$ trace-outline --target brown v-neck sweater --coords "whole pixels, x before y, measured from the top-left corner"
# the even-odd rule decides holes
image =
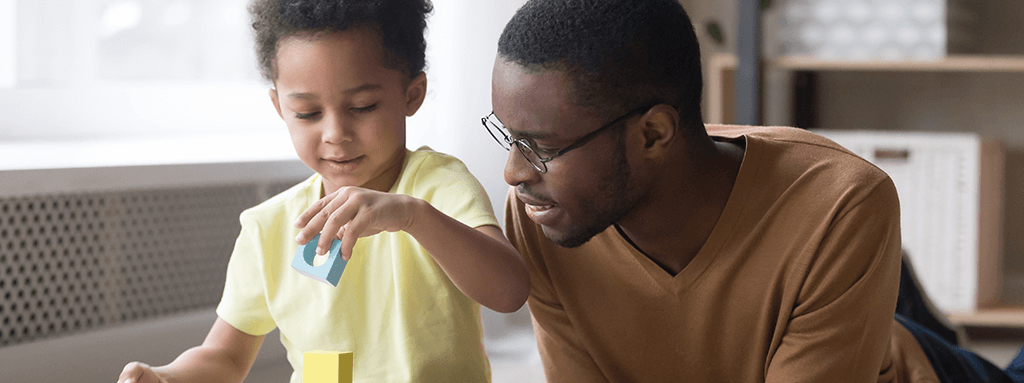
[[[522,203],[510,192],[506,208],[506,232],[515,247],[523,254],[531,274],[530,308],[548,382],[919,382],[938,381],[928,361],[911,334],[894,320],[901,252],[898,199],[894,184],[881,170],[830,141],[804,130],[770,127],[707,126],[714,139],[740,141],[746,148],[739,174],[720,219],[697,256],[674,277],[636,249],[612,226],[579,248],[562,248],[545,238],[540,228],[525,215]]]

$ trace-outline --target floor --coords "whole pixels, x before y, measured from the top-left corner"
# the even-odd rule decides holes
[[[524,311],[499,318],[506,323],[501,323],[500,330],[485,331],[485,344],[492,368],[492,383],[545,383],[543,372],[532,329],[529,325],[529,314]],[[277,339],[276,332],[266,336],[268,340],[261,351],[260,356],[244,383],[278,383],[287,382],[292,372],[291,366],[285,359],[285,351],[279,342],[269,340]],[[495,317],[485,319],[485,323]]]
[[[491,362],[493,383],[545,383],[543,372],[529,320],[529,313],[523,310],[510,315],[489,318],[485,315],[485,324],[497,318],[505,322],[493,327],[501,329],[485,331],[485,343]],[[1005,367],[1017,354],[1024,342],[1024,330],[987,330],[971,330],[967,332],[968,340],[964,347],[975,352],[1000,367]],[[284,351],[278,342],[268,342],[263,353],[281,353],[277,361],[265,360],[251,372],[245,383],[277,383],[286,382],[291,373],[291,366],[283,359]],[[276,339],[275,335],[266,339]]]

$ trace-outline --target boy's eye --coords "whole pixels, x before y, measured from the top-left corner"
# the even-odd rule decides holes
[[[376,109],[377,108],[377,104],[376,103],[365,107],[355,107],[351,108],[352,112],[357,113],[365,113],[370,112]]]
[[[316,112],[306,113],[296,112],[295,117],[295,118],[300,119],[306,120],[314,118],[320,114],[320,112]]]

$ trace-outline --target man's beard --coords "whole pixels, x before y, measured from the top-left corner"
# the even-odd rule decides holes
[[[552,237],[557,233],[551,233],[545,228],[544,232],[547,237],[561,247],[572,248],[578,247],[586,243],[592,238],[623,218],[632,210],[636,203],[635,198],[629,195],[630,170],[625,155],[625,140],[620,140],[613,154],[613,158],[610,170],[603,175],[600,185],[607,185],[603,193],[592,196],[580,205],[592,207],[595,211],[594,216],[589,223],[585,222],[578,226],[569,227],[566,233],[556,237]]]

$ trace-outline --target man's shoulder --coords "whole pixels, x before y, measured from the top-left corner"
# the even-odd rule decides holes
[[[708,134],[719,139],[734,140],[742,140],[749,151],[755,151],[754,159],[772,164],[785,169],[775,169],[769,173],[780,171],[799,172],[806,170],[818,173],[836,173],[828,175],[844,178],[867,178],[879,181],[889,178],[880,168],[830,139],[804,129],[779,126],[753,126],[710,124],[707,127]]]
[[[834,149],[850,154],[850,152],[841,146],[830,140],[824,137],[804,129],[782,126],[755,126],[720,124],[707,124],[706,129],[709,136],[731,139],[737,139],[743,137],[752,137],[763,140],[782,142],[793,144],[802,144]]]

